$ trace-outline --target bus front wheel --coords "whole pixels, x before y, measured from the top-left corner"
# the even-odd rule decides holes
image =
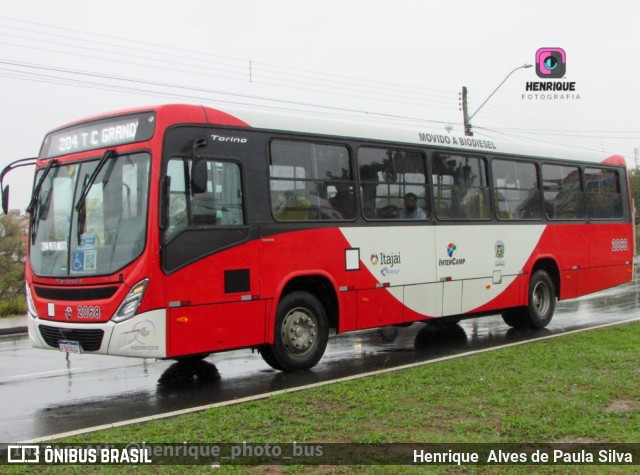
[[[516,328],[525,328],[538,329],[546,327],[552,319],[555,310],[556,298],[556,290],[552,279],[546,271],[542,270],[538,270],[532,276],[529,285],[529,304],[525,307],[507,310],[502,315],[504,321],[509,325]]]
[[[296,291],[285,296],[280,302],[277,310],[275,326],[274,344],[262,346],[259,351],[267,364],[276,369],[286,371],[307,370],[316,365],[324,353],[328,340],[328,321],[325,309],[315,296],[305,291]]]

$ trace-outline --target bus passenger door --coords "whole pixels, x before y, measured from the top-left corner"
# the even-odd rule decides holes
[[[200,163],[205,168],[196,171],[207,178],[196,187],[188,177],[196,172],[191,159],[178,158],[169,160],[167,174],[170,181],[162,187],[163,201],[170,211],[163,235],[162,266],[167,276],[166,292],[168,309],[169,356],[194,353],[202,353],[263,343],[265,334],[265,304],[261,297],[259,270],[259,248],[256,241],[250,239],[250,228],[246,223],[240,164],[234,161],[212,158]]]

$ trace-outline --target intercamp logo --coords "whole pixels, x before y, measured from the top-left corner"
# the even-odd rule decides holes
[[[454,257],[454,255],[458,249],[455,243],[452,242],[447,245],[446,250],[447,255],[449,259],[438,259],[438,266],[454,266],[461,265],[465,264],[466,258]]]

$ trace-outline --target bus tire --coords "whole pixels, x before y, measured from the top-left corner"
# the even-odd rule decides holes
[[[305,291],[296,291],[285,296],[279,303],[276,315],[274,344],[262,347],[260,351],[265,362],[275,369],[286,371],[308,370],[317,364],[324,353],[328,340],[328,321],[325,309],[315,296]]]
[[[529,284],[529,301],[528,306],[509,309],[503,311],[502,316],[505,323],[510,326],[517,329],[538,329],[546,327],[552,319],[555,310],[556,298],[555,300],[556,290],[553,281],[547,272],[543,270],[538,270],[533,274]]]
[[[542,270],[538,270],[532,275],[529,285],[529,302],[527,308],[527,322],[530,328],[537,329],[546,327],[552,319],[555,310],[556,298],[556,290],[552,279],[546,271]]]

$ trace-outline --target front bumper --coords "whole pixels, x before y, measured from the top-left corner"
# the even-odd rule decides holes
[[[79,341],[84,352],[96,354],[145,358],[166,358],[166,311],[162,308],[137,315],[125,321],[119,323],[109,322],[92,324],[84,323],[69,323],[28,316],[28,331],[31,344],[35,347],[49,349],[58,349],[57,340],[64,340]]]

